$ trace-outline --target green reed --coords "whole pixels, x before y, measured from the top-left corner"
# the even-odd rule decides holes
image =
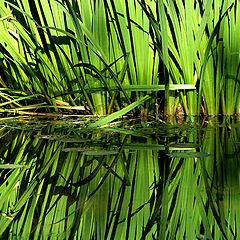
[[[2,35],[1,42],[2,73],[1,83],[2,87],[26,92],[26,94],[42,95],[36,100],[47,106],[53,105],[57,111],[58,106],[79,107],[80,111],[84,104],[88,106],[90,113],[102,115],[115,111],[145,95],[142,92],[147,92],[150,85],[159,83],[158,75],[159,61],[158,54],[155,48],[152,48],[151,39],[149,35],[150,28],[148,18],[142,14],[141,6],[137,2],[128,4],[117,3],[113,1],[77,1],[75,5],[66,0],[61,3],[57,1],[44,1],[40,2],[35,1],[31,4],[27,1],[17,1],[13,4],[7,1],[0,6]],[[136,90],[140,84],[142,89],[136,93],[124,91],[124,86],[134,85]],[[117,90],[110,90],[113,86]]]
[[[236,1],[227,1],[223,3],[218,1],[205,1],[201,2],[187,1],[164,1],[157,1],[159,12],[159,18],[155,17],[148,5],[144,9],[152,24],[152,28],[154,32],[153,39],[157,46],[168,73],[164,75],[168,82],[184,84],[185,83],[196,85],[196,91],[184,91],[180,92],[180,102],[184,107],[184,111],[189,115],[194,115],[199,114],[201,109],[203,114],[215,115],[220,113],[227,114],[233,114],[237,112],[236,105],[238,100],[237,99],[239,58],[239,49],[236,36],[234,33],[237,28],[239,22],[237,12],[239,5]],[[177,100],[178,95],[172,94],[174,96],[168,96],[169,100],[173,97]],[[174,112],[174,105],[171,105],[173,110],[166,110],[170,113]]]
[[[119,2],[114,0],[82,1],[40,1],[35,0],[31,3],[26,0],[13,2],[5,0],[0,4],[0,27],[1,31],[0,48],[1,67],[0,84],[1,112],[11,112],[15,109],[20,112],[45,109],[43,111],[61,111],[72,112],[104,115],[119,111],[133,102],[137,107],[143,98],[147,101],[141,109],[143,115],[154,112],[158,114],[162,106],[163,97],[165,102],[164,115],[172,115],[179,112],[188,115],[197,115],[201,113],[210,115],[238,113],[240,101],[238,97],[239,83],[239,50],[237,36],[239,25],[238,13],[239,7],[238,2],[232,0],[221,2],[215,0],[198,2],[189,0],[185,2],[178,0],[152,1],[148,0],[140,1],[135,0]],[[147,94],[152,95],[151,99],[144,98]]]

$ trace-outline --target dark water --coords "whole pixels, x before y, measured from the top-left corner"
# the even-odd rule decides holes
[[[145,123],[129,124],[94,130],[87,129],[80,121],[28,121],[24,123],[14,122],[0,124],[0,239],[98,239],[134,240],[148,239],[239,239],[240,223],[240,190],[239,183],[240,145],[240,129],[237,121],[211,119],[203,125],[196,123],[167,124]]]

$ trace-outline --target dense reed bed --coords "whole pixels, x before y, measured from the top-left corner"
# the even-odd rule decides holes
[[[115,118],[135,109],[135,112],[145,115],[149,113],[158,117],[159,113],[167,115],[181,114],[194,115],[205,114],[209,115],[224,114],[231,115],[240,113],[240,101],[238,96],[239,86],[239,1],[205,1],[158,0],[126,1],[102,0],[71,1],[67,0],[57,1],[38,1],[1,1],[0,6],[0,112],[17,112],[23,114],[35,112],[62,112],[82,114],[106,115],[115,112]],[[126,108],[130,103],[132,107]]]

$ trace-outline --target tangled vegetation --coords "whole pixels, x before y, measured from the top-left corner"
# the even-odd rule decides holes
[[[106,115],[115,113],[115,118],[133,110],[138,114],[145,116],[151,114],[157,117],[161,114],[168,115],[182,114],[191,115],[215,115],[219,114],[230,115],[240,113],[239,83],[239,48],[238,39],[240,28],[239,1],[202,0],[204,1],[160,0],[153,1],[147,0],[116,1],[112,0],[88,0],[84,1],[56,0],[31,1],[23,0],[5,0],[0,2],[0,112],[5,113],[33,114],[51,112],[63,112],[77,114]]]

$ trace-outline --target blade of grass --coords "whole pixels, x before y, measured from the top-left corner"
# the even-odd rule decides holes
[[[92,128],[101,127],[120,117],[127,113],[128,112],[132,110],[146,101],[152,98],[150,97],[152,96],[147,95],[146,96],[138,100],[126,107],[120,110],[119,111],[109,115],[95,122],[88,125],[89,128]]]

